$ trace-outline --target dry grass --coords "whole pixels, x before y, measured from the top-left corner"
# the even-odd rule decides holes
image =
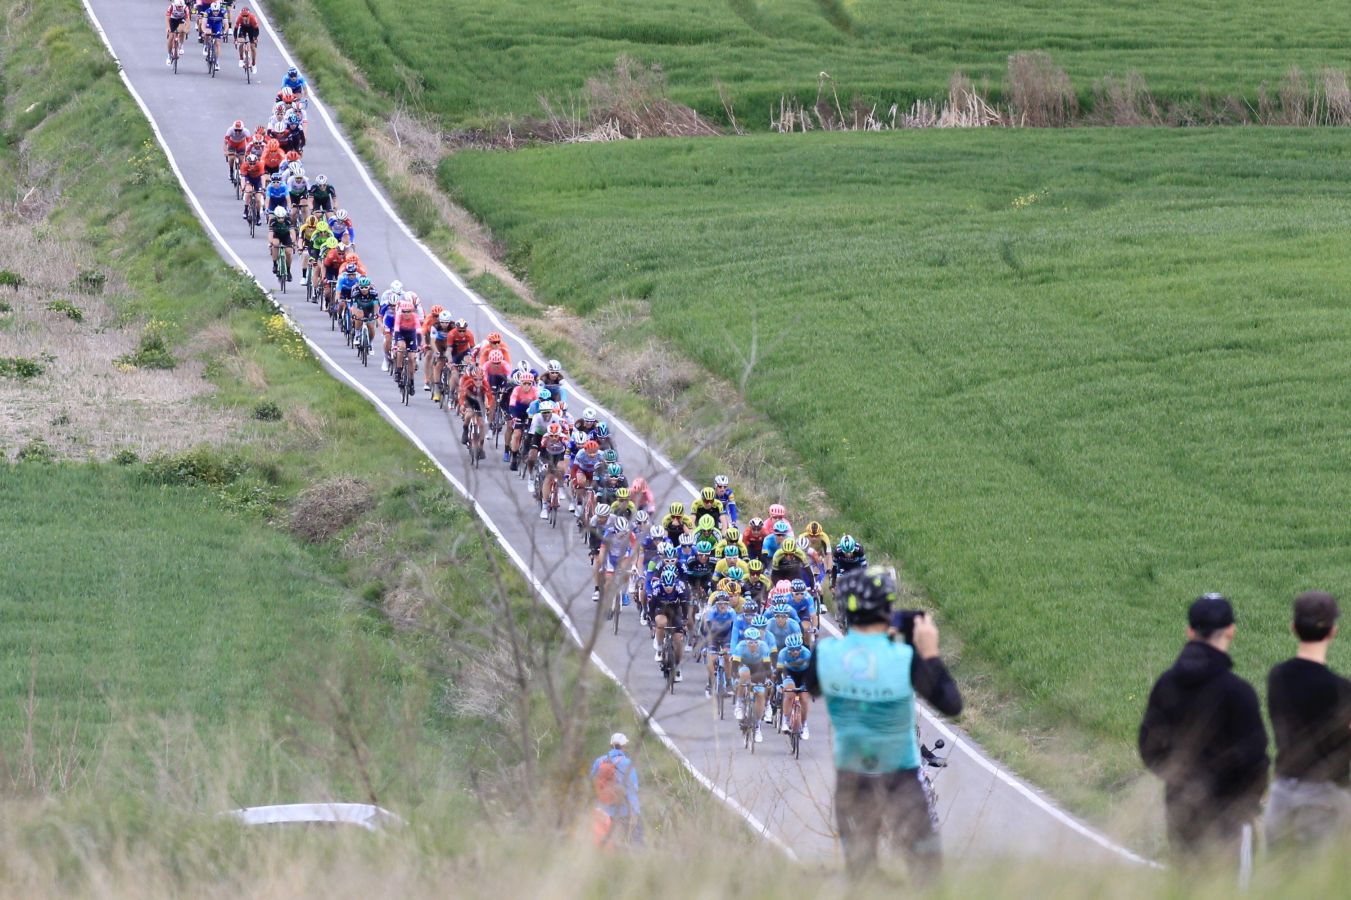
[[[332,538],[373,507],[375,499],[371,486],[356,478],[338,477],[319,482],[305,489],[291,502],[289,528],[293,534],[310,543],[322,543]]]
[[[0,288],[0,297],[11,309],[0,315],[0,356],[32,359],[44,368],[41,375],[28,379],[0,378],[0,444],[10,459],[20,447],[41,439],[57,458],[107,459],[124,448],[145,456],[158,452],[174,452],[204,443],[223,443],[239,425],[238,420],[208,404],[192,402],[214,390],[203,376],[203,366],[196,358],[183,359],[175,370],[142,370],[119,365],[115,360],[136,349],[141,328],[119,322],[114,307],[128,290],[115,271],[100,270],[105,279],[97,293],[79,291],[73,286],[89,262],[74,244],[33,225],[32,210],[20,204],[0,212],[0,269],[18,272],[25,282],[17,288]],[[80,321],[50,305],[63,300],[79,312]]]
[[[1095,83],[1093,108],[1087,120],[1094,124],[1132,127],[1163,124],[1163,115],[1140,73],[1131,70],[1124,78],[1108,76]]]
[[[1062,127],[1072,124],[1078,113],[1078,101],[1068,75],[1053,63],[1049,54],[1041,52],[1011,54],[1008,59],[1007,72],[1010,122],[1020,127]]]

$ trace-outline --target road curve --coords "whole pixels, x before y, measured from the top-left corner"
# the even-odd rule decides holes
[[[163,0],[83,0],[88,14],[122,70],[122,77],[149,119],[189,198],[224,258],[248,270],[266,287],[275,286],[264,237],[250,238],[219,155],[221,136],[234,118],[262,122],[290,58],[266,19],[258,73],[248,86],[227,47],[216,79],[208,77],[196,43],[190,40],[176,76],[164,65]],[[812,737],[798,762],[788,759],[784,740],[769,734],[754,756],[746,753],[732,720],[715,721],[693,665],[674,695],[665,695],[646,631],[631,614],[617,635],[600,633],[592,660],[621,685],[640,710],[653,711],[653,730],[698,778],[768,838],[794,856],[827,861],[838,855],[830,813],[834,771],[829,764],[831,734],[821,705],[814,708]],[[582,644],[597,626],[585,558],[572,528],[551,529],[537,519],[522,482],[491,456],[474,470],[443,415],[424,395],[401,407],[391,381],[374,366],[364,369],[301,289],[276,297],[331,372],[360,392],[439,466],[450,482],[468,498],[514,562]],[[925,713],[926,740],[942,736],[953,749],[949,766],[937,778],[945,846],[950,861],[968,857],[1037,856],[1107,863],[1143,860],[1056,808],[1041,795],[988,759],[963,735]],[[327,174],[355,222],[362,257],[378,287],[396,278],[421,294],[425,304],[438,303],[469,320],[477,335],[496,328],[537,363],[543,357],[413,236],[356,157],[317,97],[311,105],[306,171]],[[689,499],[695,489],[663,456],[611,415],[621,435],[621,456],[630,474],[647,474],[658,499]],[[569,382],[573,405],[596,404],[582,389]]]

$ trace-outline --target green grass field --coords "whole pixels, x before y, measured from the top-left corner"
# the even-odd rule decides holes
[[[1208,589],[1230,592],[1240,614],[1239,668],[1253,679],[1291,649],[1284,623],[1292,594],[1315,584],[1342,591],[1351,578],[1351,488],[1339,450],[1351,435],[1351,324],[1346,297],[1347,145],[1335,132],[1074,130],[1069,132],[928,133],[647,142],[454,155],[442,164],[443,182],[505,239],[542,298],[588,312],[618,297],[646,298],[662,334],[716,374],[736,380],[754,328],[763,354],[747,388],[752,404],[767,414],[847,518],[836,521],[902,561],[976,655],[1025,701],[1119,741],[1131,737],[1149,680],[1177,650],[1188,599]]]
[[[1195,98],[1203,91],[1254,97],[1263,80],[1275,86],[1288,67],[1345,66],[1344,47],[1351,42],[1351,8],[1329,6],[1148,0],[1124,5],[1092,0],[1057,3],[990,3],[968,0],[939,4],[878,0],[637,0],[620,4],[583,0],[560,4],[523,0],[433,0],[417,4],[312,0],[343,51],[380,91],[412,101],[451,124],[515,115],[540,115],[539,94],[562,98],[625,54],[663,67],[675,98],[719,119],[723,115],[717,84],[724,84],[742,122],[752,128],[767,128],[769,111],[784,92],[814,99],[819,72],[830,72],[846,100],[855,93],[883,105],[945,94],[948,77],[959,68],[978,81],[987,76],[997,97],[1009,54],[1044,49],[1067,70],[1084,100],[1091,96],[1092,80],[1137,69],[1161,98]],[[294,19],[292,31],[313,28],[313,19]],[[295,0],[269,4],[287,15]]]

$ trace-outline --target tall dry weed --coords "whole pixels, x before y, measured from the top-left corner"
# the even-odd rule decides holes
[[[1141,73],[1131,70],[1123,79],[1109,75],[1095,82],[1092,113],[1089,119],[1094,124],[1134,127],[1162,124],[1162,114]]]
[[[1040,52],[1016,53],[1008,57],[1007,70],[1011,124],[1024,127],[1063,127],[1073,123],[1079,112],[1078,100],[1068,75],[1053,63],[1048,53]]]

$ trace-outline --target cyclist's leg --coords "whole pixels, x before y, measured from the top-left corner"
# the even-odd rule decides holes
[[[673,646],[676,665],[678,669],[682,661],[685,642],[684,626],[689,619],[688,605],[683,604],[677,610],[676,622],[672,623],[674,628]]]
[[[765,685],[761,682],[757,682],[754,689],[755,701],[754,705],[755,711],[755,715],[757,723],[762,719],[765,711],[767,695]]]
[[[659,660],[661,647],[664,643],[665,633],[667,625],[667,618],[663,611],[658,611],[654,619],[655,629],[655,638],[657,651]]]

